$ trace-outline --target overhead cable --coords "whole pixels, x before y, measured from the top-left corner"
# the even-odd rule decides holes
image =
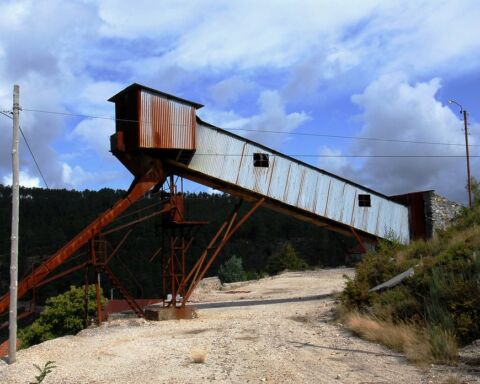
[[[24,133],[20,126],[19,128],[20,132],[31,155],[37,169],[47,189],[49,188],[49,187],[42,172],[34,154]],[[13,119],[13,118],[3,111],[0,111],[1,114],[11,119]]]
[[[241,131],[257,133],[278,134],[312,137],[319,137],[343,139],[388,142],[392,142],[412,144],[438,145],[453,146],[465,146],[465,143],[456,143],[436,142],[416,140],[408,140],[384,138],[370,137],[355,136],[314,133],[288,132],[273,130],[257,130],[245,128],[221,128],[227,131]],[[23,111],[31,112],[52,114],[59,115],[77,117],[125,122],[138,123],[140,120],[130,119],[124,119],[105,116],[98,116],[82,114],[63,112],[22,108]],[[480,144],[471,144],[470,147],[478,147]]]

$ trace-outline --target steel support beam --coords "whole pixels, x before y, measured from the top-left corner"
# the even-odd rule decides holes
[[[18,298],[23,296],[37,284],[42,282],[51,272],[62,264],[91,239],[100,233],[103,228],[110,223],[130,206],[139,199],[154,186],[163,180],[165,176],[162,167],[153,167],[143,175],[140,179],[135,179],[126,196],[115,204],[113,207],[100,215],[90,224],[78,234],[74,238],[47,260],[39,266],[18,284]],[[8,308],[10,302],[8,293],[0,298],[0,314],[4,313]]]

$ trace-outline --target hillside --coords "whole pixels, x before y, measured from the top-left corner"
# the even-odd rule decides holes
[[[47,258],[62,246],[100,213],[112,206],[126,191],[106,189],[96,191],[82,191],[33,188],[21,188],[20,221],[19,277],[28,272],[32,266]],[[336,266],[344,263],[346,250],[356,244],[353,240],[267,209],[259,209],[241,228],[211,268],[210,274],[214,276],[220,264],[233,255],[241,257],[246,271],[253,275],[263,272],[269,259],[283,243],[290,242],[298,254],[311,266]],[[129,290],[137,297],[157,297],[162,294],[159,281],[160,267],[158,258],[153,264],[148,261],[158,247],[161,240],[161,218],[157,217],[134,226],[134,231],[112,263]],[[186,194],[186,215],[188,220],[205,220],[211,223],[199,229],[187,258],[187,267],[193,264],[218,228],[221,222],[229,215],[237,200],[227,195],[201,194]],[[10,236],[7,230],[0,235],[0,295],[8,290]],[[70,284],[83,284],[83,274],[79,273],[42,288],[39,293],[41,299],[66,291]],[[0,185],[0,228],[10,228],[11,218],[11,188]],[[127,213],[155,203],[160,198],[147,196],[131,208]],[[142,285],[141,290],[125,270],[124,265]],[[109,286],[104,286],[105,291],[109,292]],[[78,259],[69,265],[76,265]]]
[[[378,249],[366,255],[356,268],[356,277],[349,281],[342,295],[343,310],[347,313],[345,320],[355,332],[371,340],[380,341],[394,349],[404,352],[413,360],[425,363],[431,361],[457,363],[457,348],[474,342],[480,338],[480,196],[477,183],[475,183],[475,203],[473,208],[464,210],[450,227],[437,233],[433,239],[427,241],[419,240],[407,245],[401,245],[395,242],[380,242]],[[387,289],[371,290],[377,286],[406,271],[410,274],[399,284]],[[387,334],[396,335],[403,333],[405,336],[401,338],[396,337],[388,339]]]

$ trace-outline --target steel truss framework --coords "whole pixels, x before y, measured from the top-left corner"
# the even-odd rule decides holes
[[[85,288],[84,300],[85,310],[85,327],[90,322],[87,317],[88,299],[87,288],[93,279],[96,289],[97,322],[101,322],[105,316],[101,306],[100,283],[100,276],[107,278],[110,283],[125,300],[136,315],[140,317],[145,317],[144,310],[126,288],[109,264],[119,251],[133,231],[132,226],[157,216],[162,217],[162,238],[161,245],[149,259],[150,263],[160,259],[163,292],[170,292],[163,299],[163,307],[184,308],[193,292],[230,239],[242,225],[263,204],[264,198],[259,199],[241,218],[239,212],[243,199],[238,202],[228,217],[223,221],[207,246],[201,253],[190,271],[186,271],[186,256],[194,240],[194,236],[198,228],[209,223],[205,221],[185,221],[183,180],[171,175],[165,178],[162,172],[152,167],[143,177],[133,182],[126,196],[119,201],[110,209],[103,213],[62,248],[36,268],[20,282],[18,289],[18,298],[23,297],[27,292],[32,291],[30,309],[19,315],[19,319],[35,313],[35,300],[38,289],[45,285],[79,270],[84,270]],[[112,224],[129,207],[151,190],[162,197],[162,201],[122,216],[123,219],[133,214],[142,212],[143,216],[105,230],[107,225]],[[86,249],[84,261],[55,275],[51,273],[83,248]],[[0,298],[0,314],[5,312],[9,304],[9,298],[7,294]],[[108,240],[108,236],[119,231],[124,232],[115,245]],[[134,275],[130,272],[131,280],[135,281]],[[0,329],[9,324],[4,322]]]

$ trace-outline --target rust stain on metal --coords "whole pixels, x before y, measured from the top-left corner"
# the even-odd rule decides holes
[[[139,148],[175,149],[195,150],[196,141],[196,120],[195,107],[161,97],[145,90],[140,90],[139,99]]]

